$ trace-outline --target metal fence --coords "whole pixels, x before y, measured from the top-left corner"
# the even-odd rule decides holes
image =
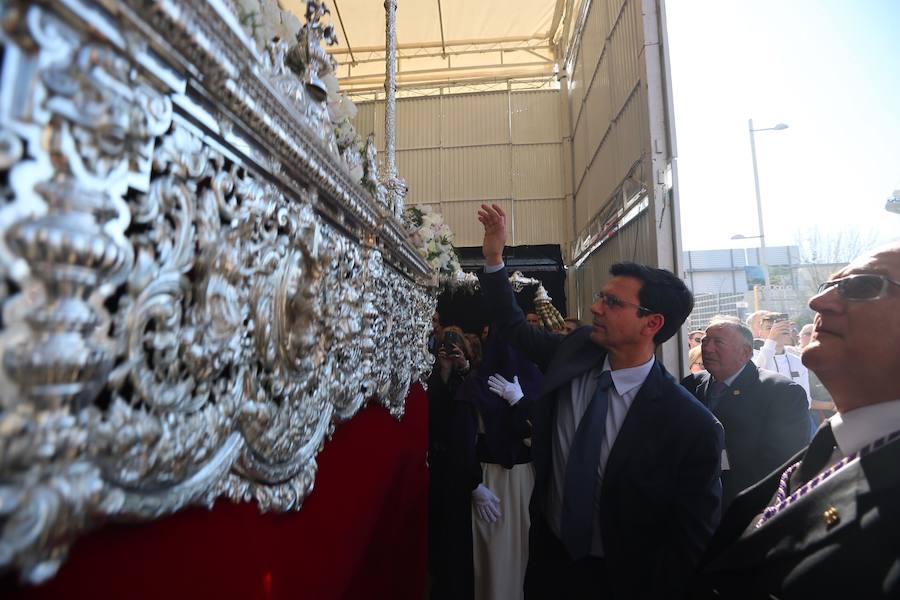
[[[743,321],[749,314],[758,309],[787,313],[798,325],[811,322],[813,314],[807,305],[809,294],[798,291],[790,286],[771,286],[743,293],[695,293],[695,307],[687,321],[689,330],[704,329],[712,317],[719,314],[737,317]]]
[[[694,309],[688,320],[689,330],[703,329],[707,326],[712,317],[716,315],[729,315],[743,319],[747,313],[747,303],[744,293],[728,294],[701,293],[696,295]]]

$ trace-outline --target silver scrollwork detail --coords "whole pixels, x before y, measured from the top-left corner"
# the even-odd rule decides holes
[[[254,502],[263,510],[297,510],[314,485],[317,454],[336,426],[374,398],[400,418],[409,386],[425,379],[433,363],[425,344],[436,302],[427,267],[400,234],[376,170],[373,144],[367,153],[365,187],[352,181],[342,160],[362,162],[363,156],[340,154],[315,82],[333,66],[319,43],[332,35],[317,24],[325,5],[314,2],[298,46],[270,43],[267,56],[258,56],[216,0],[210,2],[115,0],[102,3],[103,10],[78,10],[79,0],[63,3],[10,1],[0,4],[3,77],[17,83],[13,101],[0,105],[0,357],[0,571],[17,570],[24,581],[35,583],[54,576],[75,537],[108,521],[152,519],[192,504],[211,505],[220,497]],[[285,66],[292,50],[303,67],[300,77]],[[167,30],[166,42],[142,37]]]

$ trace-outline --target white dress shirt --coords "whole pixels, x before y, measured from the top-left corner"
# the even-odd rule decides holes
[[[548,524],[557,537],[561,538],[562,497],[568,453],[578,426],[596,390],[600,375],[605,371],[611,371],[612,385],[609,391],[609,406],[606,418],[604,439],[601,448],[598,470],[598,478],[594,498],[599,499],[605,467],[611,450],[631,405],[655,363],[655,355],[643,364],[629,368],[612,370],[607,357],[601,367],[596,367],[572,380],[569,397],[558,394],[552,445],[552,473],[547,499],[547,512]],[[599,513],[595,510],[592,532],[593,537],[591,555],[600,557],[604,556],[600,534]],[[502,270],[506,265],[502,262],[497,265],[485,265],[484,271],[487,275]]]
[[[782,354],[775,354],[777,343],[773,340],[767,339],[762,347],[758,350],[753,350],[753,361],[757,368],[777,372],[786,376],[803,387],[807,396],[808,406],[811,406],[811,392],[808,368],[803,365],[799,354],[792,346],[784,346],[785,350]]]
[[[865,406],[843,413],[839,412],[829,418],[838,448],[832,456],[833,462],[860,450],[869,444],[900,430],[900,399],[891,401],[882,402]]]
[[[561,515],[566,466],[569,452],[578,426],[596,390],[600,375],[605,371],[611,371],[612,385],[609,391],[609,406],[606,417],[604,438],[601,447],[598,469],[598,479],[595,491],[595,498],[599,499],[606,463],[619,431],[633,402],[655,362],[654,355],[648,361],[635,367],[611,370],[607,356],[602,367],[596,367],[572,380],[568,397],[563,394],[558,395],[552,444],[552,474],[547,500],[547,516],[549,525],[557,537],[561,537]],[[595,510],[591,555],[600,557],[604,556],[600,534],[599,513]]]

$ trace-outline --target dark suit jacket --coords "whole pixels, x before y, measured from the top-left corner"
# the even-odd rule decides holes
[[[723,430],[713,416],[656,362],[631,406],[611,450],[604,474],[599,508],[609,587],[606,598],[674,598],[680,596],[719,520],[721,493],[719,469]],[[480,273],[481,287],[493,312],[495,329],[545,372],[545,379],[534,406],[532,451],[536,480],[530,507],[532,520],[545,519],[544,506],[552,471],[552,444],[557,397],[567,393],[572,380],[604,361],[607,352],[589,339],[590,327],[584,327],[565,337],[527,324],[510,288],[505,270],[492,274]]]
[[[726,513],[704,559],[704,566],[695,583],[691,598],[779,599],[878,598],[900,598],[900,443],[898,439],[846,466],[758,529],[752,527],[776,491],[781,474],[787,466],[803,458],[806,449],[790,459],[757,484],[739,495]],[[832,507],[837,511],[838,520],[829,525],[824,516],[825,511]]]
[[[757,482],[809,443],[810,433],[810,421],[806,394],[803,388],[784,375],[759,369],[749,361],[712,411],[722,424],[725,432],[725,443],[730,469],[723,473],[723,511],[738,493]],[[705,371],[685,377],[682,383],[705,406],[710,407],[708,389],[712,376]]]

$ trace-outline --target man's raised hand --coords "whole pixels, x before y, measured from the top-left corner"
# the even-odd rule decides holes
[[[502,261],[502,255],[506,240],[506,216],[502,208],[495,204],[489,206],[482,203],[481,208],[478,212],[478,218],[484,228],[483,251],[483,255],[488,266],[499,265]]]

